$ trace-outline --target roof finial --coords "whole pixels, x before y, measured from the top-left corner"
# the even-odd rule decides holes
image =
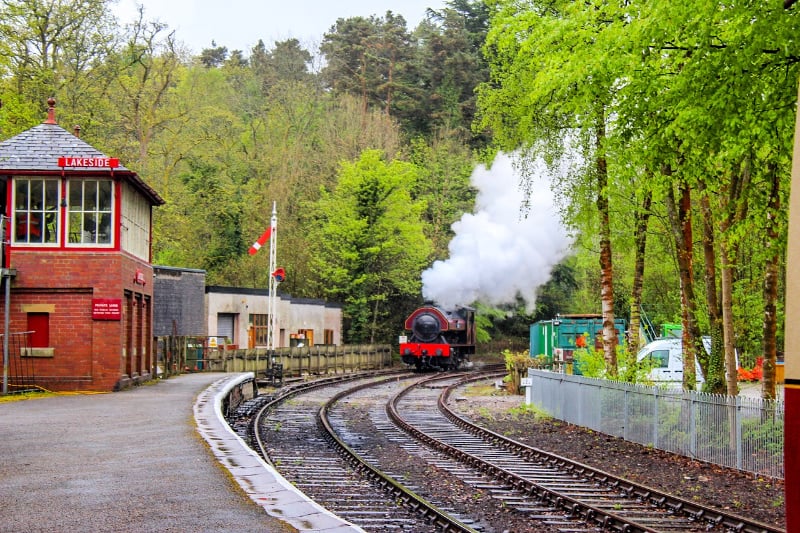
[[[81,127],[80,125],[75,125],[73,129],[74,133],[75,136],[79,138],[80,137]]]
[[[55,106],[56,102],[55,98],[51,97],[47,100],[48,106],[48,113],[46,121],[43,123],[48,124],[57,124],[55,117]]]

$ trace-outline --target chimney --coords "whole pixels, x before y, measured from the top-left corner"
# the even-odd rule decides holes
[[[46,124],[57,124],[55,117],[55,108],[56,100],[52,97],[47,100],[48,106],[48,110],[47,119],[43,122]]]

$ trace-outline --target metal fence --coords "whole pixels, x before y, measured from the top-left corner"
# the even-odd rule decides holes
[[[784,402],[737,396],[719,395],[638,385],[530,369],[528,375],[532,384],[526,388],[526,402],[540,408],[555,418],[644,445],[715,464],[774,478],[784,478],[783,460]]]

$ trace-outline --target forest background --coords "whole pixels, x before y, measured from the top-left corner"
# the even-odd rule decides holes
[[[518,205],[507,206],[523,215],[536,192],[532,175],[546,162],[561,221],[573,237],[570,253],[554,262],[550,277],[531,302],[519,295],[502,304],[480,305],[483,330],[495,338],[527,338],[529,323],[567,313],[602,313],[606,327],[602,350],[611,375],[617,370],[613,317],[629,319],[631,351],[637,346],[642,309],[654,324],[681,322],[688,358],[697,357],[709,391],[724,391],[734,350],[745,367],[764,361],[764,395],[774,397],[774,366],[782,350],[787,213],[798,76],[798,17],[792,2],[694,1],[653,2],[453,0],[411,29],[395,13],[338,19],[313,50],[294,39],[257,45],[249,51],[229,50],[219,42],[195,55],[181,44],[179,35],[140,12],[137,21],[115,20],[108,0],[1,0],[0,5],[0,137],[7,138],[42,122],[47,98],[56,97],[59,123],[68,129],[78,125],[83,139],[132,168],[167,201],[154,211],[154,264],[206,270],[208,284],[254,287],[268,286],[268,254],[248,255],[247,250],[269,224],[273,202],[278,202],[280,264],[288,274],[280,290],[298,297],[322,298],[343,304],[346,342],[395,342],[405,316],[422,302],[422,275],[436,260],[447,260],[455,222],[474,209],[477,191],[470,179],[477,164],[489,165],[500,150],[513,154],[521,179]],[[693,349],[705,333],[714,339],[712,354]],[[479,270],[458,272],[466,281]]]

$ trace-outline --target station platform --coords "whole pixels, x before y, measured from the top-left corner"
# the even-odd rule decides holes
[[[237,532],[241,531],[282,532],[305,531],[345,532],[364,531],[334,516],[299,494],[230,429],[219,412],[219,401],[227,385],[245,376],[239,374],[199,373],[178,376],[116,393],[59,395],[36,399],[0,403],[0,532]]]

